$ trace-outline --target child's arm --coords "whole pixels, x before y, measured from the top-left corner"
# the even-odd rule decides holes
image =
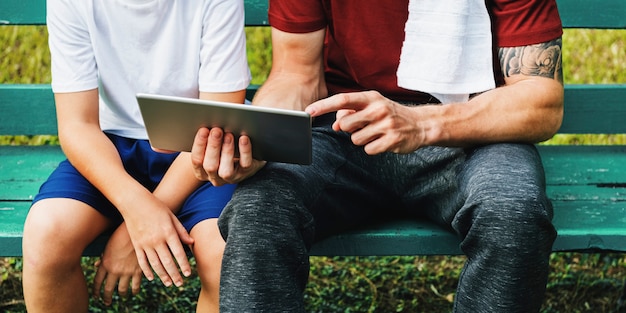
[[[94,278],[92,291],[94,298],[101,296],[105,305],[111,305],[115,288],[121,296],[126,296],[129,291],[134,295],[138,294],[141,288],[142,270],[139,264],[136,252],[126,225],[125,220],[112,234],[97,264],[98,268]],[[174,213],[178,211],[187,197],[202,183],[195,178],[191,169],[189,153],[181,153],[172,164],[161,182],[153,194],[158,199],[169,209]],[[170,276],[173,280],[174,285],[180,286],[183,281]],[[155,224],[152,231],[159,231]],[[170,285],[167,281],[160,277],[166,285]],[[192,243],[187,241],[186,245]]]
[[[97,298],[104,282],[104,287],[102,297],[105,304],[111,304],[113,293],[116,287],[121,295],[126,295],[130,284],[132,294],[136,294],[140,291],[141,273],[128,230],[124,221],[115,231],[108,242],[100,262],[94,281],[93,293]],[[186,199],[202,182],[195,177],[190,159],[190,154],[182,152],[175,160],[154,192],[154,195],[174,213],[178,211]],[[243,103],[245,95],[245,89],[231,93],[201,93],[199,98],[228,102]],[[174,281],[177,285],[183,281]]]
[[[131,177],[125,170],[116,149],[100,128],[99,119],[98,92],[96,88],[89,91],[55,94],[60,141],[65,154],[73,165],[118,208],[124,219],[144,273],[149,279],[153,278],[152,268],[167,285],[173,280],[182,282],[178,268],[185,274],[190,273],[190,267],[180,239],[189,244],[193,241],[167,206]]]

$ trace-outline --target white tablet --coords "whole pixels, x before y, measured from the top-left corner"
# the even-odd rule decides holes
[[[308,113],[300,111],[270,108],[248,105],[151,94],[137,94],[137,99],[151,145],[156,148],[174,151],[190,151],[197,131],[202,127],[219,127],[234,134],[236,139],[242,134],[248,135],[251,140],[254,159],[278,162],[301,164],[310,164],[312,160],[311,127],[312,119]]]

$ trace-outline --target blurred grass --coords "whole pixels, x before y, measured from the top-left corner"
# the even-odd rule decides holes
[[[457,281],[465,258],[461,256],[417,256],[413,257],[313,257],[310,280],[305,295],[307,309],[311,312],[445,312],[451,310]],[[555,253],[550,257],[551,270],[543,312],[617,312],[617,302],[623,291],[623,284],[626,279],[626,260],[622,254],[605,254]],[[567,29],[564,35],[564,77],[567,84],[626,82],[626,32],[619,30],[587,30]],[[0,31],[0,83],[50,83],[50,62],[46,42],[46,28],[42,26],[1,26]],[[183,288],[165,288],[157,283],[144,282],[141,294],[128,300],[118,298],[109,310],[96,301],[92,302],[91,312],[189,312],[194,303],[199,286],[197,279],[191,278]],[[21,290],[21,258],[0,258],[0,312],[24,312]],[[261,84],[267,76],[271,63],[271,46],[268,28],[247,28],[249,62],[255,84]],[[544,144],[626,144],[626,137],[622,135],[559,135]],[[55,138],[46,138],[19,136],[12,137],[0,136],[0,144],[56,144]],[[89,278],[93,277],[93,258],[84,258],[85,272]]]
[[[47,45],[47,30],[45,26],[0,26],[0,43],[2,43],[0,54],[0,83],[19,83],[23,84],[42,83],[49,83],[51,80],[50,61],[50,57]]]
[[[564,78],[566,83],[575,84],[625,83],[626,83],[626,30],[620,30],[568,29],[565,29],[563,41]]]

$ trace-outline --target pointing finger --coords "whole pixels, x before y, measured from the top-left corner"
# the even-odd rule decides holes
[[[345,109],[350,110],[355,110],[357,111],[362,109],[368,104],[368,99],[365,92],[358,92],[354,93],[348,93],[338,94],[315,102],[309,105],[304,111],[308,113],[313,117]]]

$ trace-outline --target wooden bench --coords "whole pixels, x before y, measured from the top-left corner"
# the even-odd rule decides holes
[[[558,231],[558,236],[552,251],[580,251],[591,252],[600,250],[626,252],[626,146],[550,146],[540,145],[539,149],[546,169],[549,195],[554,205],[554,223]],[[0,146],[0,256],[21,256],[21,244],[23,223],[32,199],[41,184],[64,156],[59,146]],[[458,238],[452,233],[428,222],[408,221],[397,221],[335,236],[316,244],[311,251],[311,255],[346,256],[385,255],[449,255],[460,254]],[[626,134],[626,84],[601,85],[567,85],[565,97],[565,118],[559,133],[568,134]],[[0,84],[0,135],[24,135],[53,134],[57,132],[52,93],[49,85]],[[558,0],[559,7],[565,27],[576,28],[626,28],[626,0]],[[21,25],[45,25],[45,0],[7,0],[0,2],[0,24]],[[267,0],[246,0],[246,24],[250,26],[267,25]],[[100,238],[85,251],[85,255],[99,255],[107,238]],[[250,97],[256,89],[253,85],[249,90]]]

